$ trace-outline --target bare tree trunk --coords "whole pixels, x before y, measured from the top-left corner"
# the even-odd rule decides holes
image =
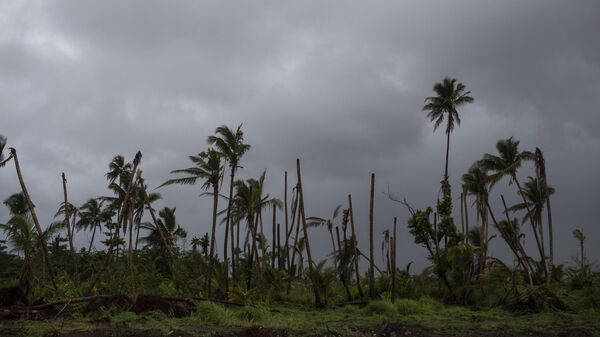
[[[281,240],[280,225],[278,222],[277,227],[277,258],[278,264],[277,262],[278,268],[278,270],[282,270],[283,268],[283,263],[281,245]]]
[[[329,230],[332,246],[332,250],[334,266],[334,270],[338,268],[337,266],[338,264],[338,260],[336,252],[336,248],[333,233],[332,228],[328,227],[328,232]],[[338,246],[339,250],[340,249],[342,248]],[[333,226],[333,224],[330,225]]]
[[[369,238],[370,246],[369,244],[370,256],[369,281],[369,290],[370,298],[373,299],[375,298],[375,290],[374,267],[374,225],[373,221],[374,215],[374,193],[375,175],[373,172],[371,175],[370,197],[369,210]]]
[[[67,227],[67,231],[70,249],[73,262],[74,270],[75,276],[74,274],[75,279],[76,287],[79,287],[79,280],[78,261],[76,251],[74,247],[73,238],[73,233],[70,222],[70,215],[68,209],[69,209],[68,205],[69,205],[68,201],[67,188],[66,186],[67,182],[64,172],[62,174],[63,192],[64,198],[65,226]]]
[[[304,207],[303,190],[302,185],[300,165],[300,161],[301,160],[297,159],[297,175],[298,183],[299,205],[300,216],[301,216],[303,226],[303,230],[309,267],[310,278],[313,285],[314,294],[315,298],[315,307],[319,308],[323,307],[321,300],[319,291],[318,286],[314,279],[314,269],[310,246],[309,238],[307,229],[305,213]]]
[[[95,235],[97,226],[94,222],[93,227],[93,229],[92,238],[91,238],[88,250],[88,252],[91,252],[92,247],[95,237]]]
[[[275,266],[275,262],[276,242],[276,207],[277,206],[273,205],[272,234],[272,251],[271,262],[271,266],[274,270]]]
[[[128,256],[128,262],[130,270],[132,270],[133,266],[133,207],[129,207],[128,212],[129,229]]]
[[[212,283],[211,285],[212,277],[213,261],[215,258],[216,229],[217,216],[218,208],[219,188],[219,184],[217,183],[213,185],[213,204],[212,221],[211,238],[211,242],[209,260],[209,264],[206,288],[207,297],[209,298],[211,297]]]
[[[352,301],[352,296],[348,285],[347,268],[346,264],[342,264],[344,265],[338,265],[338,269],[337,269],[344,287],[348,301]],[[342,245],[340,239],[339,228],[340,227],[336,226],[336,234],[338,246],[338,250],[341,256],[345,256],[346,246],[346,242],[344,242],[344,248],[342,248]]]
[[[463,184],[464,203],[464,207],[465,223],[465,227],[466,243],[469,244],[468,238],[469,232],[469,218],[468,203],[467,199],[468,195],[466,192],[466,188]]]
[[[285,260],[284,262],[288,264],[289,269],[289,233],[290,232],[288,218],[289,218],[288,209],[288,174],[285,170],[284,179],[284,211],[285,239],[284,248]]]
[[[463,208],[464,202],[464,194],[465,193],[461,192],[460,197],[460,210],[461,224],[461,228],[463,236],[463,242],[466,240],[467,236],[465,231],[464,212],[464,206]]]
[[[355,270],[357,286],[360,298],[364,298],[364,294],[362,289],[360,280],[359,261],[358,247],[353,214],[352,198],[350,194],[348,195],[349,211],[349,215],[351,227],[351,238],[353,247],[352,247],[354,255]]]
[[[392,290],[391,295],[392,303],[395,302],[397,295],[396,268],[397,269],[396,261],[396,257],[397,251],[396,253],[397,241],[397,219],[398,218],[394,217],[393,230],[392,244],[391,248],[392,252],[392,274],[391,272],[392,280]]]
[[[230,177],[229,196],[227,210],[226,218],[226,222],[224,242],[224,260],[226,271],[225,286],[225,290],[227,294],[229,291],[229,280],[228,241],[229,230],[232,225],[231,218],[231,211],[233,199],[233,190],[235,171],[235,166],[233,165],[230,167],[231,171]],[[232,234],[231,238],[232,250],[231,256],[234,260],[233,243],[233,230],[231,227]],[[234,270],[233,262],[232,260],[232,271]]]
[[[10,148],[10,152],[15,164],[16,171],[21,188],[24,196],[25,196],[31,215],[33,221],[39,238],[42,251],[42,256],[44,260],[44,265],[48,270],[50,277],[52,283],[55,291],[57,288],[54,271],[50,259],[43,230],[42,229],[35,211],[34,205],[27,190],[21,171],[16,149]]]
[[[236,243],[235,258],[234,265],[235,269],[233,271],[235,281],[239,281],[239,255],[241,250],[240,249],[240,227],[241,217],[238,217],[236,227]]]

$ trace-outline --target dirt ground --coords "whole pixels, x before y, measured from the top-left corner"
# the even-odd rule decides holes
[[[124,326],[102,326],[91,330],[62,332],[58,331],[48,333],[43,337],[181,337],[204,336],[233,337],[283,337],[304,336],[302,332],[292,332],[262,327],[238,328],[230,328],[207,326],[187,327],[183,330],[175,330],[167,332],[155,330],[135,329]],[[355,332],[353,336],[376,337],[402,337],[406,336],[415,337],[516,337],[577,337],[598,336],[598,332],[587,331],[582,329],[572,328],[560,331],[550,331],[546,332],[526,331],[466,331],[455,332],[451,331],[436,331],[423,327],[398,324],[385,324],[379,327]],[[28,336],[27,332],[14,328],[0,327],[0,337],[15,337]],[[343,335],[330,329],[328,333],[313,337],[343,337]]]

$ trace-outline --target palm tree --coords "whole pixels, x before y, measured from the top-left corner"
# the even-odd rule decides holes
[[[145,243],[145,247],[156,250],[162,256],[173,250],[178,239],[182,239],[186,237],[187,233],[181,226],[177,224],[175,214],[176,208],[166,207],[159,211],[159,215],[160,219],[157,221],[159,228],[157,228],[154,224],[148,223],[143,223],[141,226],[142,228],[150,231],[148,235],[140,239],[141,243]],[[166,235],[168,240],[163,240],[162,235]],[[169,246],[165,246],[166,243]]]
[[[337,260],[336,247],[334,238],[333,233],[333,225],[335,220],[338,216],[342,205],[337,205],[334,210],[331,218],[327,219],[316,217],[310,217],[306,218],[307,226],[311,227],[320,226],[326,226],[327,230],[329,231],[333,250],[332,255],[334,258],[334,266],[337,266]]]
[[[91,251],[94,241],[97,229],[102,230],[102,224],[110,222],[115,213],[115,211],[110,207],[103,207],[103,203],[96,198],[90,199],[79,208],[80,216],[79,221],[75,224],[78,230],[84,229],[87,230],[92,230],[92,236],[89,245],[88,252]]]
[[[227,126],[223,125],[215,129],[215,135],[209,136],[207,140],[209,145],[213,145],[222,156],[229,163],[230,171],[230,175],[229,196],[227,210],[224,243],[224,256],[226,272],[226,282],[225,287],[227,293],[229,290],[229,276],[228,278],[229,269],[227,261],[228,259],[228,238],[229,232],[231,229],[231,240],[232,260],[234,255],[233,238],[233,230],[231,220],[231,211],[233,199],[233,195],[234,181],[236,170],[240,168],[239,163],[243,155],[249,150],[251,146],[243,142],[243,132],[240,124],[237,128],[235,132]],[[231,268],[235,268],[233,262]]]
[[[487,254],[488,238],[488,220],[487,203],[489,192],[487,184],[488,180],[487,172],[480,161],[473,164],[469,169],[467,173],[463,174],[462,178],[462,182],[467,195],[471,195],[475,197],[475,202],[477,218],[481,220],[481,227],[476,231],[467,231],[467,236],[471,237],[475,233],[482,235],[477,241],[481,248],[480,253],[480,271],[482,270],[485,264]]]
[[[441,82],[434,84],[433,89],[437,96],[430,96],[425,99],[426,103],[422,110],[428,112],[427,117],[434,123],[434,131],[444,122],[444,118],[446,118],[446,128],[447,140],[445,166],[444,176],[447,180],[448,174],[448,162],[450,135],[456,125],[460,125],[461,120],[458,113],[457,108],[467,103],[471,103],[475,100],[469,95],[471,91],[466,91],[466,87],[455,79],[445,78]]]
[[[492,187],[505,176],[510,176],[509,185],[514,182],[517,186],[519,194],[522,198],[524,206],[528,214],[533,214],[517,175],[518,170],[524,161],[529,161],[534,159],[534,154],[529,151],[519,151],[520,141],[511,137],[507,139],[502,139],[497,142],[496,147],[499,155],[494,155],[486,153],[481,161],[484,168],[493,172],[493,174],[489,176],[490,188]],[[535,222],[529,222],[532,226],[533,232],[541,259],[544,260],[543,244],[538,234],[537,226]],[[536,220],[532,218],[528,220]]]
[[[207,287],[207,293],[210,297],[210,292],[212,261],[214,257],[215,238],[216,232],[217,215],[219,192],[219,185],[223,175],[222,157],[220,152],[213,149],[209,149],[200,153],[196,156],[189,156],[189,158],[196,166],[184,169],[180,169],[171,171],[172,174],[177,174],[184,173],[186,176],[179,178],[170,179],[158,187],[175,184],[193,185],[200,179],[204,180],[203,188],[206,192],[212,187],[213,206],[211,237],[209,268],[206,289]]]

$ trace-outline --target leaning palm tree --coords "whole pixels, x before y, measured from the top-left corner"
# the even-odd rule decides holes
[[[474,206],[475,204],[477,217],[481,221],[481,225],[477,231],[469,231],[467,228],[467,236],[472,237],[473,233],[477,233],[481,235],[477,242],[479,243],[480,251],[480,272],[484,268],[487,255],[488,237],[488,216],[487,203],[489,191],[488,188],[488,178],[487,173],[481,162],[478,161],[470,167],[467,173],[463,174],[462,178],[462,182],[467,195],[471,195],[475,197]],[[466,242],[473,241],[474,240],[470,240]]]
[[[243,132],[240,124],[235,131],[224,125],[222,125],[215,130],[215,135],[209,136],[207,140],[209,144],[214,146],[228,163],[230,168],[230,175],[229,196],[227,210],[224,243],[224,256],[226,272],[226,281],[225,288],[227,293],[229,290],[229,276],[228,278],[229,269],[227,261],[228,259],[228,238],[229,232],[231,229],[231,246],[232,260],[234,255],[233,238],[233,230],[231,222],[231,213],[233,198],[234,181],[236,170],[240,168],[239,163],[242,156],[250,149],[250,145],[244,143]],[[231,268],[235,268],[233,262]]]
[[[222,156],[219,152],[213,149],[209,149],[194,156],[189,156],[189,158],[196,166],[184,169],[180,169],[171,171],[172,174],[185,174],[186,176],[179,178],[170,179],[158,187],[175,184],[193,185],[200,179],[205,181],[202,187],[206,192],[212,188],[213,204],[212,224],[211,235],[209,266],[206,289],[208,295],[210,296],[212,260],[215,254],[215,241],[218,205],[219,193],[219,187],[223,174]]]
[[[456,125],[460,125],[460,119],[457,108],[467,103],[471,103],[475,100],[469,95],[471,91],[466,91],[466,87],[455,79],[445,78],[441,82],[437,83],[433,86],[433,90],[437,95],[425,98],[426,103],[422,110],[427,112],[427,117],[434,123],[434,131],[446,120],[446,127],[447,141],[444,177],[448,178],[448,162],[450,135]]]
[[[145,244],[145,248],[148,248],[156,252],[161,256],[166,256],[175,249],[177,240],[185,238],[187,236],[187,232],[177,223],[175,214],[176,208],[164,207],[159,213],[159,219],[156,224],[150,223],[145,223],[141,224],[141,227],[149,231],[148,235],[140,239],[141,242]],[[170,266],[167,262],[167,266],[170,270]]]
[[[512,138],[502,139],[497,142],[496,147],[499,155],[493,155],[486,152],[481,161],[484,168],[492,172],[489,178],[490,189],[499,181],[506,176],[510,177],[509,184],[515,183],[518,189],[518,193],[521,197],[525,208],[528,214],[533,214],[532,210],[517,176],[517,171],[525,161],[530,161],[534,159],[534,154],[528,150],[520,151],[519,148],[520,141]],[[539,236],[536,222],[530,221],[540,256],[543,261],[544,259],[543,244]],[[533,217],[528,220],[535,220]],[[544,268],[545,271],[545,263]]]

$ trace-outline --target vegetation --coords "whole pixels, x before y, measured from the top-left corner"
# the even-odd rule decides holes
[[[556,190],[548,184],[542,150],[524,151],[513,137],[497,141],[495,154],[486,153],[461,176],[460,229],[455,223],[448,167],[451,134],[460,123],[458,108],[474,100],[463,84],[452,78],[433,85],[435,96],[427,97],[424,109],[436,130],[445,120],[447,136],[445,166],[441,182],[441,197],[434,206],[417,209],[403,200],[411,215],[405,223],[416,244],[426,249],[431,266],[420,274],[410,274],[410,266],[396,267],[396,226],[385,231],[380,246],[387,265],[380,270],[375,263],[373,223],[376,210],[374,192],[375,174],[371,174],[368,257],[360,249],[353,216],[352,196],[348,195],[348,204],[335,207],[330,218],[306,217],[300,162],[296,161],[296,181],[288,198],[288,175],[285,171],[283,201],[265,192],[265,171],[259,178],[236,179],[244,155],[250,150],[240,125],[235,130],[221,125],[208,139],[209,147],[189,157],[192,167],[171,171],[178,176],[159,185],[162,189],[174,184],[194,185],[201,182],[202,196],[212,196],[212,220],[209,234],[191,239],[191,246],[181,245],[190,227],[178,224],[175,206],[156,211],[152,204],[162,196],[151,192],[142,175],[142,155],[139,151],[130,161],[118,154],[108,165],[107,177],[109,196],[99,195],[77,207],[68,200],[67,177],[63,174],[63,199],[58,204],[57,220],[42,229],[22,175],[16,149],[10,147],[5,154],[6,138],[0,136],[0,165],[8,175],[6,164],[13,160],[21,189],[3,200],[11,215],[0,226],[5,239],[0,242],[0,297],[1,317],[22,317],[54,306],[46,302],[57,301],[73,308],[56,313],[70,317],[74,324],[94,322],[106,313],[110,320],[135,326],[138,321],[128,308],[135,308],[143,294],[161,294],[162,301],[182,303],[194,310],[188,311],[167,303],[152,307],[161,312],[143,311],[149,322],[162,321],[182,310],[187,314],[171,323],[177,325],[208,324],[242,326],[264,324],[272,327],[315,332],[315,321],[342,329],[343,323],[353,322],[357,329],[382,319],[426,324],[431,327],[482,328],[531,328],[531,318],[542,326],[552,319],[596,330],[600,316],[600,276],[585,254],[585,235],[579,228],[573,231],[576,256],[572,266],[554,265],[550,197]],[[309,240],[318,231],[326,231],[331,241],[331,255],[327,260],[314,261]],[[498,236],[514,255],[514,261],[503,261],[488,254],[489,241]],[[109,295],[123,295],[125,303],[138,295],[136,304],[115,309],[115,301],[98,307],[91,313],[83,308],[84,304],[108,300]],[[505,179],[521,202],[507,206],[504,196],[494,194],[493,187]],[[73,237],[76,231],[91,231],[91,241],[75,252]],[[525,248],[523,226],[529,226],[535,240],[535,254]],[[533,161],[535,168],[521,184],[524,162]],[[225,224],[224,237],[216,238],[218,222]],[[358,268],[361,258],[370,266],[364,275]],[[223,255],[216,251],[218,239],[223,241]],[[475,213],[474,225],[468,223],[470,214]],[[220,193],[225,183],[228,195]],[[230,181],[222,181],[227,172]],[[272,211],[272,224],[267,218]]]

